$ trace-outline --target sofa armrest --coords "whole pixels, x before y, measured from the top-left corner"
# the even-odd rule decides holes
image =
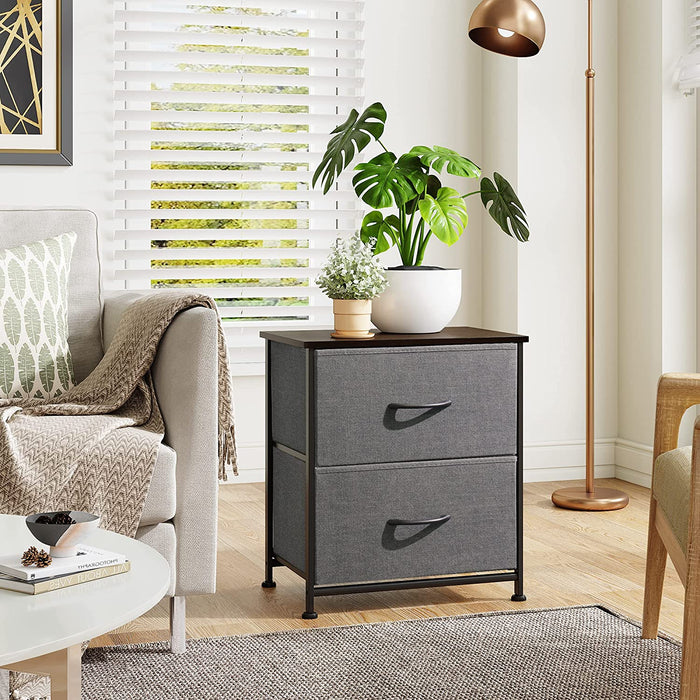
[[[113,339],[122,316],[128,307],[135,301],[143,297],[147,292],[139,292],[109,291],[103,293],[102,326],[103,353],[106,351]]]
[[[214,310],[196,306],[177,315],[162,338],[152,370],[155,392],[165,425],[165,441],[177,454],[176,479],[177,501],[174,523],[177,539],[176,596],[215,592],[218,476],[218,354],[217,349],[218,317]],[[105,297],[103,328],[105,347],[110,343],[122,314],[129,304],[141,297],[142,293],[127,292]]]

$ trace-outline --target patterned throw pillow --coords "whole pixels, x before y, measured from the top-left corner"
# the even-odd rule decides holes
[[[68,342],[67,312],[68,294],[68,278],[72,253],[76,238],[75,233],[67,233],[56,237],[0,251],[0,394],[0,398],[54,398],[74,385],[73,367]]]

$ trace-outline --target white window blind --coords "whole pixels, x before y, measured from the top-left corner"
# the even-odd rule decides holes
[[[359,211],[347,174],[327,196],[311,188],[311,176],[324,151],[331,130],[362,103],[362,3],[358,0],[218,0],[214,2],[124,0],[116,4],[115,181],[116,221],[115,277],[128,289],[193,289],[216,298],[229,342],[234,373],[259,372],[264,355],[259,330],[331,325],[330,303],[312,284],[334,238],[350,234],[358,224]]]
[[[693,89],[700,87],[700,0],[686,0],[688,7],[687,33],[688,45],[687,51],[681,62],[679,77],[679,88],[684,92],[690,93]]]

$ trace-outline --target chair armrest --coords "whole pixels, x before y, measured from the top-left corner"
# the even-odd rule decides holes
[[[173,520],[177,537],[176,596],[215,592],[218,476],[218,316],[214,310],[196,306],[177,315],[163,336],[152,369],[155,392],[165,426],[165,442],[177,453],[176,474],[176,513]],[[122,313],[132,302],[141,297],[142,293],[127,292],[105,298],[103,318],[103,335],[106,348],[112,339]]]
[[[700,374],[691,374],[669,373],[661,376],[658,383],[655,426],[654,449],[654,463],[660,454],[675,449],[678,445],[678,437],[681,420],[686,410],[692,406],[700,403]]]
[[[700,589],[700,465],[700,416],[695,421],[694,427],[691,466],[691,476],[689,510],[688,535],[686,555],[687,567],[686,580],[683,582],[686,588],[686,601],[689,594],[696,598]]]

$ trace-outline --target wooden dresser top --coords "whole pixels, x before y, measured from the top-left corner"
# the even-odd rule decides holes
[[[276,342],[308,349],[332,349],[365,347],[369,348],[413,346],[462,345],[496,343],[521,343],[528,342],[528,336],[470,327],[448,327],[438,333],[426,334],[398,334],[377,332],[374,337],[365,339],[335,339],[330,336],[331,329],[323,329],[271,332],[265,331],[260,333],[261,337]]]

